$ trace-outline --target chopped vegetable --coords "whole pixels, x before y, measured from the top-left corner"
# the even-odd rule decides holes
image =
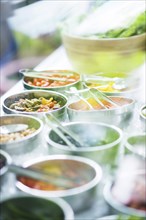
[[[47,112],[51,110],[57,109],[61,107],[61,105],[52,97],[49,99],[43,98],[45,97],[39,97],[41,98],[37,98],[27,99],[28,98],[22,99],[22,98],[17,101],[14,103],[10,105],[10,108],[18,111],[27,112]]]
[[[83,110],[84,111],[90,111],[89,106],[83,101],[81,100],[70,104],[69,106],[72,110],[73,109],[81,111]],[[112,100],[117,103],[118,103],[119,107],[120,106],[126,105],[130,103],[129,100],[125,99],[126,98],[116,97],[110,97],[111,99]],[[102,110],[105,108],[101,106],[94,98],[91,97],[86,100],[92,105],[92,107],[96,110]],[[100,100],[104,105],[105,106],[109,109],[113,109],[117,107],[116,106],[105,100]]]
[[[23,131],[17,132],[16,132],[5,134],[0,134],[0,141],[1,145],[3,143],[11,142],[13,141],[20,140],[22,138],[27,136],[35,132],[37,130],[34,128],[30,128]]]
[[[79,74],[71,74],[67,75],[59,74],[52,74],[54,75],[49,75],[49,78],[53,77],[67,79],[63,81],[62,80],[58,81],[60,80],[43,79],[39,78],[34,78],[28,77],[25,79],[26,83],[27,83],[31,86],[42,87],[59,87],[71,84],[78,81],[80,78]]]
[[[146,32],[146,11],[142,13],[135,19],[135,21],[127,28],[123,28],[111,30],[107,32],[104,34],[99,35],[97,34],[99,37],[100,38],[123,38],[132,36],[142,34]]]
[[[72,184],[68,186],[68,188],[61,186],[52,183],[48,183],[30,178],[25,177],[21,176],[18,177],[18,180],[28,187],[40,190],[48,191],[52,191],[65,190],[71,188],[73,188],[78,187],[87,183],[91,177],[86,175],[85,174],[85,173],[89,168],[85,165],[77,163],[77,164],[67,161],[66,160],[65,164],[62,164],[59,162],[55,164],[45,164],[41,163],[37,165],[37,164],[31,167],[34,169],[41,170],[47,174],[47,172],[51,175],[56,176],[56,181],[57,179],[57,177],[70,180]]]
[[[87,84],[89,88],[97,87],[98,89],[99,90],[103,92],[118,92],[122,91],[114,88],[115,83],[113,82],[108,82],[103,84],[101,83],[89,83]]]

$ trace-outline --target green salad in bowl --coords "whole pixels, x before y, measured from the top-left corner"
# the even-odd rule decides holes
[[[144,63],[145,59],[146,37],[146,16],[145,5],[144,1],[108,1],[90,13],[79,17],[73,18],[68,19],[63,26],[62,35],[62,39],[66,52],[74,70],[82,74],[88,74],[103,73],[102,77],[103,76],[110,77],[121,77],[126,78],[134,74],[136,69],[137,69]]]

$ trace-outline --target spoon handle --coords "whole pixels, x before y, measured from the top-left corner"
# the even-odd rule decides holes
[[[114,101],[106,95],[97,89],[93,88],[91,88],[90,91],[93,91],[99,94],[100,95],[106,100],[110,103],[117,107],[121,106],[119,105]]]
[[[51,127],[60,138],[61,136],[61,138],[68,146],[69,147],[73,150],[76,150],[76,146],[70,141],[68,139],[64,134],[64,133],[60,131],[62,130],[60,130],[54,125],[52,124],[54,123],[51,123],[46,115],[44,115],[45,120],[49,127]]]
[[[51,113],[49,113],[49,114],[58,126],[61,130],[62,131],[68,135],[74,140],[76,141],[74,142],[76,142],[81,146],[83,146],[83,144],[79,139],[77,135],[70,130],[69,130],[63,126],[57,118]]]
[[[20,72],[24,75],[23,76],[34,78],[38,78],[52,80],[56,81],[69,82],[74,82],[74,80],[72,79],[67,78],[62,76],[63,77],[54,77],[52,76],[51,78],[51,74],[43,71],[37,71],[31,70],[33,71],[22,71]]]
[[[84,83],[86,82],[82,82],[83,86],[88,89],[90,90],[88,90],[91,95],[97,102],[98,103],[105,109],[108,109],[99,99],[94,93],[95,91],[96,90],[92,88],[88,88],[88,86]]]

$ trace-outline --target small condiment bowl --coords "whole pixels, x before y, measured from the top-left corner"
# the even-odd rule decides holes
[[[36,82],[37,76],[36,78],[28,77],[24,76],[22,80],[24,88],[29,89],[36,89],[51,90],[59,92],[64,93],[64,91],[68,90],[72,87],[74,87],[78,89],[80,88],[80,78],[81,78],[79,73],[74,72],[70,70],[46,70],[47,75],[52,77],[54,76],[58,78],[61,77],[67,77],[68,80],[69,78],[69,76],[74,77],[74,81],[67,83],[66,81],[62,82],[58,80],[59,81],[52,81],[53,82],[55,82],[55,84],[49,85],[43,83],[43,84],[38,86],[38,85],[33,84],[33,82],[34,78]],[[48,82],[44,79],[42,79],[42,82]],[[41,83],[41,79],[39,79],[40,85]],[[22,71],[23,73],[23,70],[19,71],[21,72]],[[27,70],[26,71],[27,73]],[[51,79],[50,81],[51,82]]]
[[[122,138],[122,131],[117,127],[101,123],[91,122],[75,122],[71,123],[68,123],[64,125],[67,129],[72,131],[74,133],[79,136],[82,141],[83,145],[83,147],[76,147],[76,149],[70,149],[53,130],[50,130],[46,138],[49,148],[49,153],[54,154],[68,154],[81,156],[92,159],[93,160],[107,167],[114,165],[115,165],[118,155]]]
[[[1,211],[1,216],[3,220],[10,219],[20,220],[21,219],[33,219],[37,220],[44,219],[49,219],[56,220],[54,219],[65,220],[70,220],[68,219],[74,220],[74,214],[72,209],[69,204],[62,199],[60,198],[51,198],[53,199],[39,197],[23,194],[25,193],[17,193],[3,198],[0,203],[2,212]]]
[[[84,106],[82,106],[83,104],[79,101],[73,102],[67,105],[67,110],[68,116],[70,121],[87,121],[94,122],[96,121],[111,124],[121,127],[123,127],[127,125],[130,121],[131,118],[133,114],[133,110],[135,105],[135,101],[133,99],[124,97],[117,97],[115,96],[110,98],[119,105],[118,107],[106,109],[90,109],[85,107],[87,107],[85,103],[84,102]],[[120,107],[120,102],[123,103]]]
[[[134,154],[139,156],[143,158],[146,158],[146,133],[138,133],[140,134],[135,134],[129,135],[126,139],[125,145],[126,151],[126,153]]]
[[[8,165],[12,164],[11,163],[11,158],[8,153],[2,150],[0,150],[0,191],[2,191],[2,188],[5,183],[6,185],[7,179],[7,177]]]
[[[66,111],[67,99],[64,95],[57,92],[52,91],[40,90],[31,90],[29,91],[23,91],[23,92],[12,95],[6,98],[3,103],[3,109],[5,113],[10,114],[15,113],[20,114],[18,113],[24,114],[36,116],[42,119],[44,113],[48,114],[49,112],[53,114],[58,118],[58,119],[63,120],[66,118]],[[25,111],[21,111],[13,109],[10,108],[11,105],[16,102],[20,100],[21,99],[28,99],[39,98],[41,97],[45,97],[43,98],[48,99],[52,98],[58,102],[56,103],[60,102],[61,103],[59,108],[47,111],[48,112],[43,112],[29,111],[31,112]]]
[[[10,135],[10,141],[4,141],[9,139],[3,139],[5,136],[5,135],[0,134],[1,136],[0,144],[0,148],[8,153],[12,156],[13,155],[22,155],[26,153],[29,153],[35,149],[40,142],[43,128],[43,122],[39,119],[35,117],[28,115],[12,114],[10,115],[5,115],[0,117],[0,124],[1,126],[5,125],[16,124],[24,124],[28,125],[28,129],[33,129],[35,130],[31,133],[26,135],[25,129],[24,131],[25,135],[20,137],[20,135],[18,139],[18,134],[17,132],[15,137],[14,135],[12,140],[12,133],[6,136],[8,136]]]
[[[51,155],[40,158],[24,163],[24,167],[30,167],[37,168],[41,170],[45,171],[57,176],[63,177],[63,180],[67,179],[73,183],[68,187],[61,187],[46,183],[39,182],[35,180],[18,176],[16,184],[17,188],[26,193],[37,196],[41,196],[47,198],[51,198],[60,197],[66,200],[72,207],[74,211],[82,210],[88,208],[92,205],[96,198],[96,194],[97,186],[100,183],[102,175],[102,171],[100,166],[92,160],[85,158],[76,156],[60,155]]]

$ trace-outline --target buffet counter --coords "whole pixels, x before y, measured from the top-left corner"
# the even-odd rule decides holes
[[[130,125],[125,128],[124,133],[127,134],[135,133],[140,132],[144,132],[144,129],[141,123],[139,115],[139,111],[141,106],[145,104],[146,97],[145,96],[145,71],[146,67],[145,64],[138,70],[137,74],[141,74],[141,88],[134,98],[135,98],[137,102],[136,103],[135,109],[133,109],[134,113],[134,115]],[[101,185],[99,190],[98,191],[97,199],[96,201],[91,208],[78,213],[75,213],[75,220],[93,220],[91,219],[97,220],[98,218],[99,217],[113,214],[114,212],[110,209],[109,208],[104,199],[102,193],[105,182],[106,183],[107,179],[103,179],[103,185]],[[60,69],[58,70],[64,69],[62,70],[72,69],[72,68],[68,59],[65,52],[64,48],[62,46],[59,48],[42,62],[37,66],[36,65],[35,70],[46,70]],[[2,103],[4,99],[8,96],[24,90],[23,84],[21,79],[16,85],[4,94],[1,98],[1,108],[2,108]],[[15,193],[15,189],[9,189],[9,193],[11,194]],[[5,114],[2,109],[1,109],[1,115]]]

